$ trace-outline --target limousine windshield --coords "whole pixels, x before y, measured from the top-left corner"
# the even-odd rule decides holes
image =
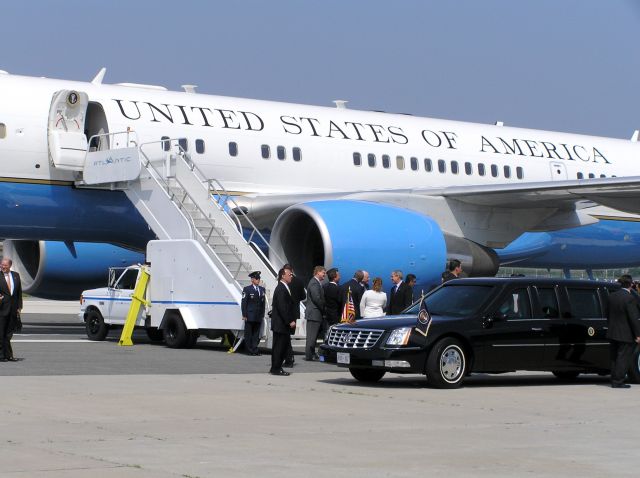
[[[473,315],[483,306],[485,302],[492,294],[494,286],[488,285],[464,285],[449,285],[438,289],[426,297],[427,309],[431,315],[435,315],[457,317],[463,317]],[[406,311],[407,314],[417,314],[420,306],[420,301],[419,301]]]

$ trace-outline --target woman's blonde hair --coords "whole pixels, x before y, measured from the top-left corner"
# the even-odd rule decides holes
[[[373,290],[377,292],[381,292],[382,288],[382,280],[380,277],[376,277],[373,281]]]

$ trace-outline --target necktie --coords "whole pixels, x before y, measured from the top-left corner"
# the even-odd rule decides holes
[[[254,288],[258,296],[260,295],[259,289],[258,287],[254,285]]]
[[[9,275],[10,274],[5,274],[5,278],[7,285],[7,287],[10,293],[11,293],[11,281]]]

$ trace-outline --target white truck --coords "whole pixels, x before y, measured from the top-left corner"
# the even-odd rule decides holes
[[[151,276],[146,293],[147,307],[141,307],[135,325],[145,328],[150,339],[159,341],[163,339],[168,347],[177,348],[194,346],[200,334],[212,339],[221,337],[224,333],[230,333],[237,338],[242,338],[244,329],[241,311],[241,293],[220,273],[211,275],[216,269],[205,262],[210,259],[202,252],[202,247],[196,240],[152,240],[147,247],[147,258],[150,263]],[[90,340],[105,340],[110,328],[123,326],[132,301],[133,291],[142,267],[136,265],[125,268],[110,268],[108,286],[104,288],[85,290],[82,295],[79,319],[86,324],[86,333]],[[261,333],[262,337],[268,329],[265,316]]]

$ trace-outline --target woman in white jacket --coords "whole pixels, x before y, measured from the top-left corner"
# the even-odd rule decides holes
[[[373,282],[373,286],[371,290],[365,291],[360,302],[360,309],[362,318],[380,317],[385,315],[384,311],[387,300],[387,295],[382,290],[382,278],[376,277]]]

